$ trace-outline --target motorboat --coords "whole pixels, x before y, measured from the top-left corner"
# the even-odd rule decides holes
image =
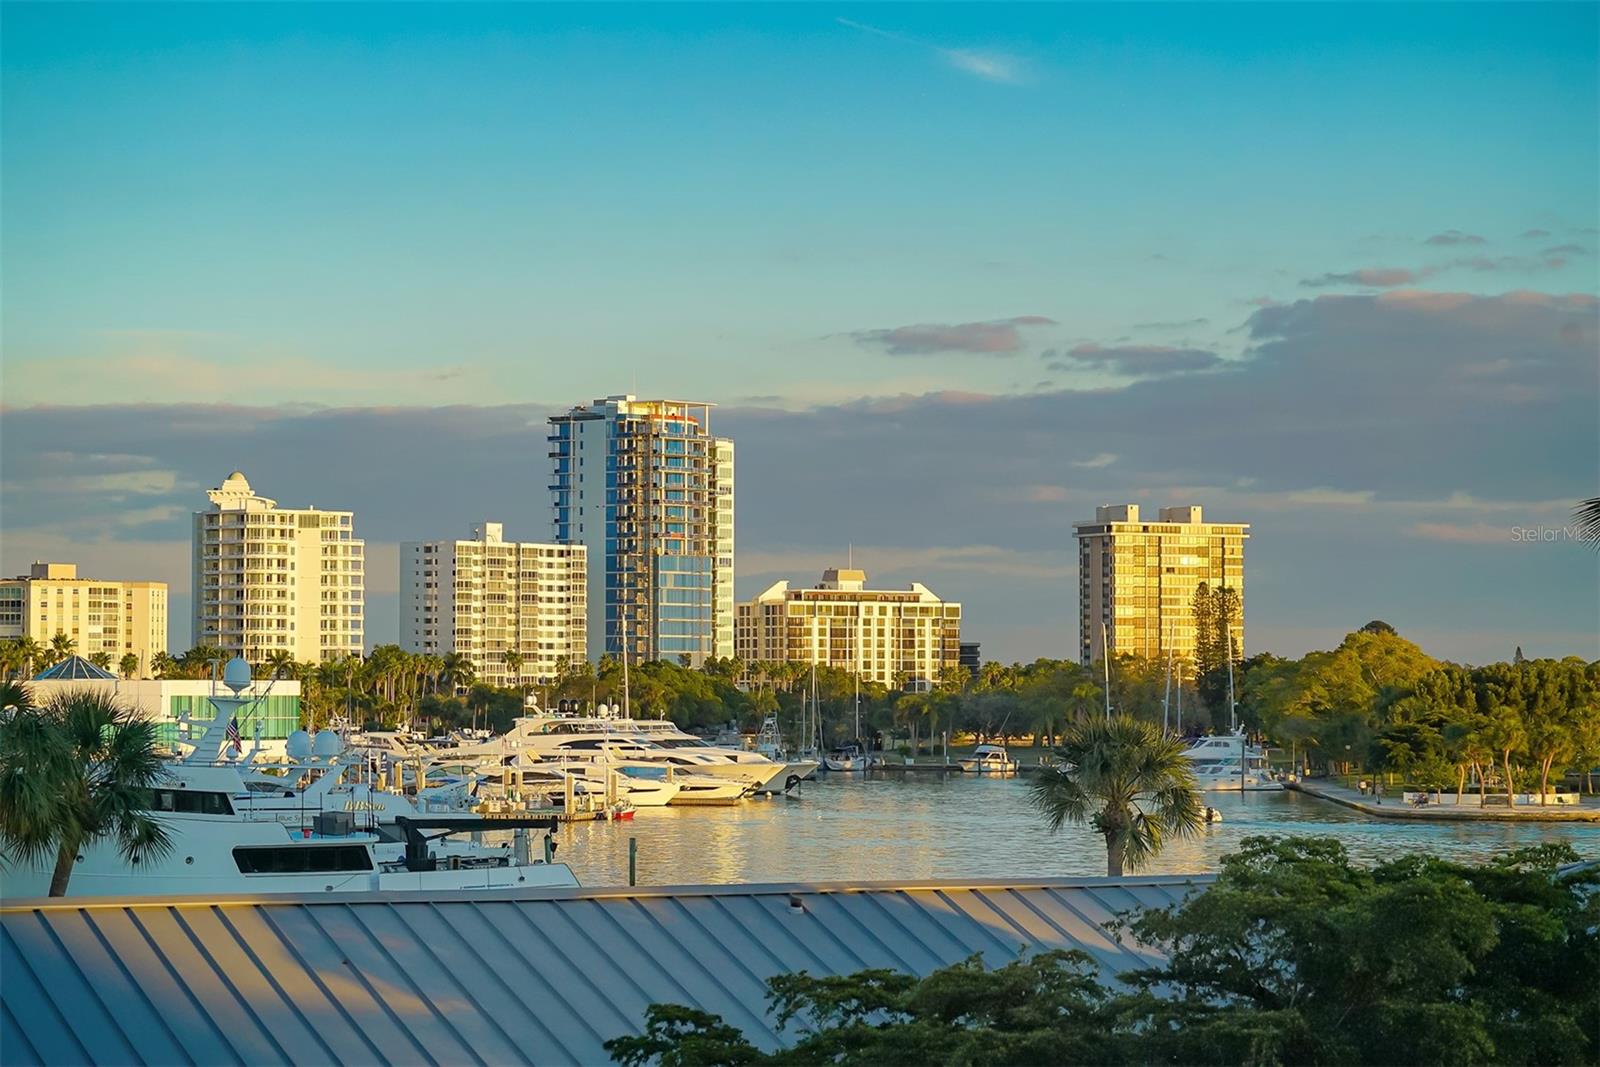
[[[983,744],[976,747],[970,755],[959,759],[958,764],[963,772],[998,775],[1007,775],[1016,773],[1018,766],[1017,761],[1011,758],[1003,745]]]
[[[864,771],[870,767],[872,758],[857,745],[844,745],[829,751],[823,759],[823,766],[830,772],[853,772]]]
[[[730,806],[738,803],[753,792],[753,787],[737,779],[723,778],[679,772],[676,767],[653,764],[623,764],[624,771],[630,779],[655,779],[664,785],[677,787],[677,791],[668,802],[671,806]]]
[[[1285,785],[1269,771],[1264,751],[1249,743],[1242,730],[1234,733],[1201,737],[1182,753],[1189,761],[1199,789],[1218,791],[1281,791]]]

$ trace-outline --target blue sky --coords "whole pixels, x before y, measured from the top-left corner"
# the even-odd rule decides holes
[[[777,441],[838,441],[852,420],[910,418],[933,430],[911,458],[878,453],[882,472],[924,500],[960,493],[969,432],[986,443],[995,521],[897,529],[870,486],[821,483],[802,509],[762,487],[741,494],[741,586],[808,572],[860,525],[880,552],[875,572],[961,596],[1000,656],[1071,647],[1072,612],[1036,590],[1053,582],[1071,607],[1070,523],[1100,502],[1191,496],[1234,519],[1316,514],[1315,539],[1283,518],[1257,530],[1248,598],[1259,643],[1297,652],[1386,611],[1434,634],[1439,653],[1481,659],[1519,631],[1555,652],[1598,655],[1594,559],[1575,547],[1509,545],[1511,524],[1562,521],[1569,501],[1598,491],[1592,338],[1597,280],[1597,8],[1593,5],[600,5],[4,5],[3,399],[4,485],[7,571],[51,547],[115,565],[183,571],[183,516],[230,467],[275,464],[265,428],[216,447],[231,458],[214,472],[175,437],[89,454],[49,443],[88,404],[106,419],[174,424],[207,404],[240,404],[279,429],[284,406],[360,413],[516,404],[534,413],[622,390],[714,400],[739,433],[743,477],[810,482]],[[374,543],[446,534],[502,506],[503,487],[484,483],[441,531],[430,516],[369,521]],[[1501,419],[1523,448],[1440,451],[1456,423]],[[373,471],[340,502],[375,516],[408,488],[402,472]],[[538,452],[513,507],[528,537],[545,534]],[[1300,433],[1348,383],[1351,419],[1311,446]],[[1530,597],[1455,604],[1461,582],[1486,579]],[[1111,443],[1119,427],[1072,432],[1115,410],[1152,440]],[[1212,468],[1173,461],[1221,422]],[[1400,579],[1350,589],[1349,574],[1376,556]],[[287,465],[268,495],[307,503]],[[1220,408],[1189,426],[1191,399],[1204,394]],[[1405,296],[1416,291],[1458,295],[1431,305]],[[1274,576],[1319,574],[1303,589]],[[1250,396],[1274,410],[1229,410]]]

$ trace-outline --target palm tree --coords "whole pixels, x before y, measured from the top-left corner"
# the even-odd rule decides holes
[[[46,650],[37,640],[30,636],[25,636],[17,641],[17,650],[23,660],[23,671],[25,676],[31,677],[35,672],[35,667],[43,662],[47,654]]]
[[[511,687],[519,686],[521,680],[520,669],[523,659],[521,653],[514,649],[507,649],[504,653],[503,658],[509,677],[508,682]]]
[[[76,647],[75,640],[64,632],[58,631],[51,639],[48,648],[48,654],[52,663],[60,662],[74,654]]]
[[[1063,765],[1042,769],[1030,784],[1031,801],[1045,816],[1052,831],[1069,822],[1089,825],[1106,840],[1108,876],[1122,876],[1125,867],[1137,870],[1155,857],[1170,839],[1194,835],[1203,825],[1203,812],[1192,771],[1181,741],[1163,736],[1155,725],[1120,715],[1109,721],[1095,718],[1066,727],[1058,752]]]
[[[159,679],[169,677],[178,667],[177,661],[168,653],[164,651],[152,656],[150,665],[152,677]]]
[[[1577,528],[1578,539],[1589,542],[1600,550],[1600,496],[1581,501],[1575,507],[1573,513]]]
[[[476,676],[475,669],[467,656],[458,652],[451,652],[444,656],[442,671],[440,675],[442,683],[450,689],[452,695],[460,688],[470,687]]]
[[[16,678],[23,669],[25,661],[19,640],[11,640],[0,644],[0,674],[7,678]]]
[[[124,678],[133,678],[140,668],[140,658],[136,653],[129,651],[122,656],[119,663],[120,672]]]
[[[7,695],[15,708],[0,720],[0,846],[9,861],[27,864],[55,861],[48,895],[64,896],[78,854],[102,838],[113,841],[130,864],[159,858],[171,848],[167,832],[149,812],[149,791],[164,775],[163,763],[155,750],[155,726],[105,692],[79,690],[60,695],[41,707],[34,707],[25,696]]]
[[[295,661],[293,654],[286,649],[274,649],[266,654],[263,664],[265,674],[274,679],[279,679],[294,673]]]
[[[89,661],[96,666],[106,670],[110,669],[112,661],[111,654],[105,651],[94,652],[89,658]]]

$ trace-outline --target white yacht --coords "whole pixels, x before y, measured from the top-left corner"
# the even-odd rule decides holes
[[[1229,791],[1279,791],[1285,785],[1270,774],[1263,749],[1249,743],[1242,731],[1230,734],[1201,737],[1182,754],[1190,760],[1198,787],[1204,790]]]
[[[970,755],[959,759],[958,764],[963,772],[997,775],[1009,775],[1017,772],[1018,762],[1010,757],[1005,747],[1000,745],[983,744],[976,747]]]
[[[171,846],[163,856],[131,865],[112,842],[101,840],[81,850],[68,885],[68,895],[179,896],[373,890],[400,892],[432,892],[451,889],[527,886],[576,886],[576,880],[568,866],[533,858],[534,837],[545,838],[549,823],[529,818],[492,819],[421,812],[404,798],[343,782],[346,766],[328,761],[298,764],[298,777],[268,775],[221,756],[230,744],[228,725],[253,700],[236,695],[251,684],[248,664],[236,657],[225,669],[224,683],[235,696],[211,698],[219,713],[188,757],[168,764],[165,776],[151,791],[150,810],[167,832]],[[0,890],[8,898],[43,896],[48,892],[55,857],[38,863],[5,865]],[[499,848],[447,840],[451,834],[514,830],[513,844]],[[541,853],[553,854],[547,838]]]
[[[823,758],[823,766],[830,772],[848,772],[865,771],[871,764],[870,758],[858,745],[845,745],[829,751]]]

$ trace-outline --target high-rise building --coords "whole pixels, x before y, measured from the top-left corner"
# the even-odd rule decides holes
[[[77,654],[89,659],[102,652],[110,657],[112,671],[120,669],[122,658],[131,653],[139,658],[139,676],[147,676],[154,656],[167,651],[167,586],[164,582],[103,580],[79,577],[74,563],[35,562],[27,575],[0,581],[0,639],[31,638],[46,646],[58,633],[71,637]]]
[[[255,494],[243,474],[234,470],[220,487],[208,491],[211,507],[193,515],[193,643],[218,645],[225,651],[258,663],[275,650],[287,650],[299,661],[320,662],[362,652],[364,628],[364,542],[354,536],[352,512],[280,508],[275,501]]]
[[[1193,659],[1197,645],[1193,604],[1195,591],[1201,583],[1232,588],[1238,592],[1240,609],[1233,633],[1236,655],[1243,655],[1244,542],[1248,539],[1249,524],[1204,522],[1200,506],[1162,507],[1157,521],[1141,520],[1138,504],[1097,507],[1094,521],[1074,523],[1079,559],[1080,657],[1085,666],[1102,659],[1108,643],[1112,654],[1165,659],[1169,648],[1178,658]]]
[[[733,442],[710,435],[710,404],[610,396],[549,419],[556,541],[586,545],[589,588],[587,649],[591,656],[624,654],[634,663],[662,659],[700,665],[707,657],[732,655],[733,523]]]
[[[484,522],[473,527],[468,540],[402,543],[400,556],[401,646],[407,651],[441,656],[459,652],[472,663],[477,679],[498,686],[549,684],[572,662],[586,658],[587,548],[581,544],[522,543],[504,540],[502,523]]]
[[[942,600],[919,582],[900,590],[867,590],[865,571],[854,569],[827,569],[817,587],[792,590],[788,581],[778,581],[753,600],[737,605],[736,655],[748,663],[759,661],[812,663],[848,670],[867,680],[908,689],[927,689],[960,664],[960,604]]]

